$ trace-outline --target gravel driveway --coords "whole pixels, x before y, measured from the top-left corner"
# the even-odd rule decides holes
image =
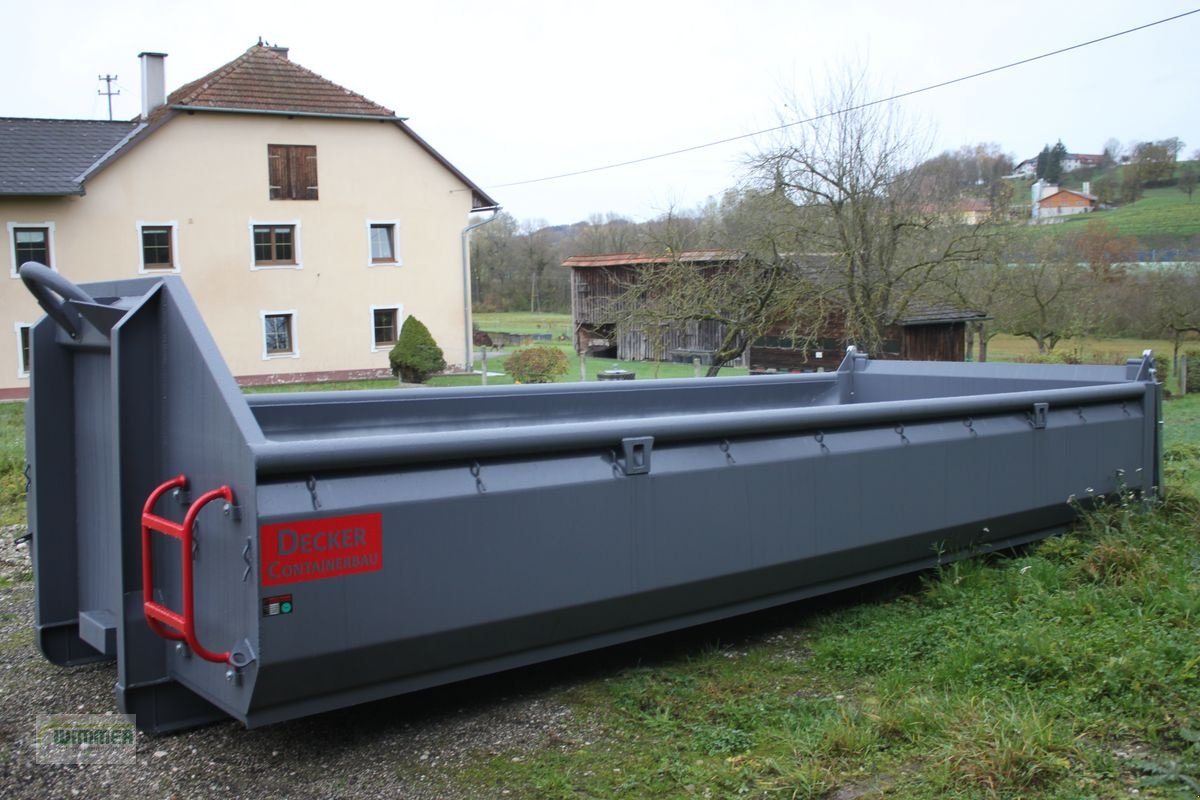
[[[164,737],[136,736],[136,766],[66,766],[37,764],[34,757],[35,721],[38,714],[64,713],[101,714],[118,712],[113,689],[116,673],[114,663],[61,669],[42,658],[33,638],[33,593],[28,550],[12,543],[20,528],[0,531],[0,798],[183,798],[219,796],[225,798],[477,798],[481,792],[456,778],[465,766],[545,747],[573,749],[596,735],[557,698],[565,684],[553,666],[519,671],[250,731],[233,721]],[[503,797],[509,793],[498,786],[485,796]]]

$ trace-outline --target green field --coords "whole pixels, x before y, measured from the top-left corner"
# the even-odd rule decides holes
[[[558,341],[558,336],[570,331],[570,316],[565,314],[490,313],[476,316],[481,330],[514,333],[551,333],[556,339],[545,344],[561,349],[568,358],[569,369],[560,382],[580,381],[579,358],[568,342]],[[1172,351],[1170,342],[1163,339],[1144,339],[1082,337],[1062,341],[1055,350],[1085,361],[1119,363],[1128,358],[1139,357],[1146,348],[1169,357]],[[587,380],[594,380],[599,372],[613,368],[633,371],[638,379],[661,378],[689,378],[694,376],[693,366],[686,364],[623,361],[589,358],[586,363]],[[248,393],[308,390],[324,391],[349,389],[396,388],[399,384],[393,378],[365,381],[335,382],[246,387]],[[993,338],[989,345],[989,361],[1009,361],[1027,359],[1036,356],[1036,346],[1031,339],[1001,334]],[[481,384],[481,377],[477,375],[436,375],[426,383],[431,386],[464,386]],[[518,347],[508,347],[488,353],[488,372],[503,373],[503,361]],[[509,375],[499,374],[489,376],[488,385],[507,385],[513,382]],[[722,368],[720,376],[746,375],[748,371],[743,368]],[[1200,341],[1192,340],[1185,349],[1200,350]],[[475,361],[475,370],[481,370],[481,361]]]
[[[1146,190],[1145,197],[1133,203],[1108,210],[1072,216],[1063,224],[1044,226],[1048,230],[1059,232],[1077,230],[1080,225],[1103,224],[1111,225],[1120,235],[1137,236],[1140,240],[1156,237],[1188,237],[1200,235],[1200,192],[1196,192],[1190,202],[1186,194],[1173,187]]]
[[[556,341],[561,335],[569,341],[572,337],[572,328],[570,314],[542,312],[537,313],[515,312],[494,312],[472,314],[474,324],[479,330],[493,332],[502,332],[518,334],[539,334],[550,333]]]

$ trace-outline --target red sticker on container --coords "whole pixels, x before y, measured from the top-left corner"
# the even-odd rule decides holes
[[[382,569],[382,521],[380,512],[264,525],[260,529],[261,582],[263,586],[273,586],[378,571]]]

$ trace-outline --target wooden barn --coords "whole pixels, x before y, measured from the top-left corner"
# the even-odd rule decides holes
[[[680,252],[672,255],[656,255],[625,253],[569,257],[562,264],[571,269],[572,314],[576,351],[592,356],[642,361],[652,360],[690,362],[697,356],[706,365],[726,333],[724,324],[708,321],[688,321],[669,326],[659,335],[651,337],[638,330],[618,331],[616,323],[622,295],[626,288],[636,281],[641,270],[676,261],[702,267],[736,263],[744,257],[741,253],[729,250],[701,250]],[[744,356],[730,366],[748,366]]]
[[[979,311],[967,310],[947,304],[923,303],[913,306],[905,316],[886,329],[882,352],[869,352],[871,358],[931,361],[963,361],[965,356],[966,327],[968,323],[988,319],[987,315]],[[847,343],[841,326],[832,321],[827,331],[820,339],[816,347],[794,348],[791,341],[782,336],[765,336],[748,349],[749,368],[755,372],[799,372],[832,371],[838,367],[845,355]]]
[[[697,356],[706,365],[726,333],[724,324],[706,321],[687,321],[671,324],[661,335],[651,338],[641,331],[619,330],[616,324],[624,291],[637,280],[641,270],[678,261],[702,267],[735,264],[745,256],[733,250],[704,250],[665,255],[626,253],[568,257],[562,265],[571,269],[572,314],[576,351],[592,356],[629,360],[690,361]],[[869,354],[875,358],[942,361],[962,361],[965,356],[966,324],[988,318],[984,313],[942,304],[924,303],[911,307],[906,315],[887,329],[882,352]],[[842,325],[834,315],[816,347],[796,348],[784,333],[764,337],[748,348],[743,356],[729,366],[749,367],[753,372],[822,371],[836,369],[843,359],[847,346]]]

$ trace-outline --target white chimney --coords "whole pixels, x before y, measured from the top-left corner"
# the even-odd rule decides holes
[[[166,104],[165,67],[164,63],[167,53],[143,52],[138,55],[141,62],[142,119],[147,119],[152,111]]]
[[[1090,189],[1090,181],[1083,181],[1082,184],[1082,193],[1089,195],[1091,194]]]

